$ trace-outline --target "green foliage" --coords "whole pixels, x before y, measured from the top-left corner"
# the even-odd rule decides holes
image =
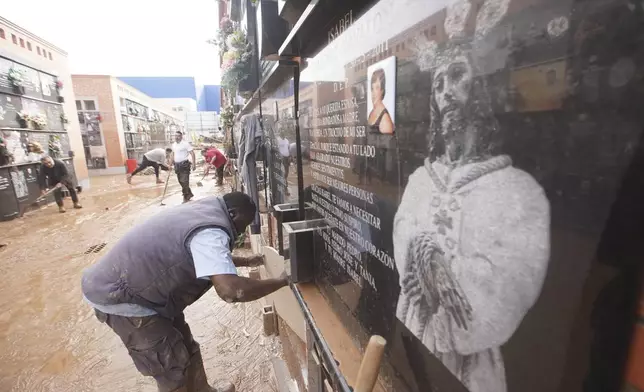
[[[233,106],[227,106],[222,110],[221,115],[220,114],[223,124],[224,128],[227,129],[232,128],[234,124],[234,117],[235,117],[234,113]]]
[[[240,234],[235,243],[235,248],[243,248],[245,243],[246,238],[246,234],[245,232],[241,234]]]

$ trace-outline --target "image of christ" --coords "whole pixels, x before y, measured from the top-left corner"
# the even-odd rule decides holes
[[[499,125],[494,115],[486,82],[471,56],[470,48],[463,44],[449,46],[440,50],[430,68],[431,82],[429,142],[427,159],[410,176],[395,217],[393,237],[395,261],[400,275],[401,292],[396,311],[397,318],[472,392],[503,392],[507,390],[503,357],[500,349],[514,334],[524,317],[539,297],[548,266],[550,249],[550,206],[543,189],[531,175],[513,165],[511,157],[498,152],[501,143]]]

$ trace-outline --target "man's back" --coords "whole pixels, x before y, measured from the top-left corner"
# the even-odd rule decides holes
[[[157,148],[152,150],[151,150],[144,154],[145,157],[149,160],[153,162],[159,163],[163,163],[166,159],[165,149],[161,148]]]
[[[216,148],[212,147],[207,151],[206,158],[207,162],[212,164],[216,167],[220,167],[221,165],[226,163],[226,159],[222,152],[220,151]],[[214,163],[213,161],[214,158]]]
[[[67,167],[63,161],[57,159],[53,159],[53,166],[49,167],[43,163],[40,170],[41,170],[40,174],[41,178],[41,181],[44,181],[45,177],[48,177],[50,181],[58,181],[62,179],[68,175]]]
[[[231,249],[236,233],[228,215],[225,204],[221,198],[213,196],[169,209],[158,214],[132,229],[96,264],[84,272],[82,282],[83,293],[92,304],[109,305],[123,303],[133,303],[154,310],[160,314],[170,316],[175,315],[197,299],[211,286],[209,281],[197,279],[191,255],[186,245],[193,233],[202,228],[212,227],[224,230],[231,240],[229,245]]]

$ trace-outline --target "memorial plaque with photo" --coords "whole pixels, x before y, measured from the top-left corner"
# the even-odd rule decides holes
[[[18,204],[17,204],[14,191],[10,174],[8,168],[0,168],[0,221],[10,220],[18,216],[19,212]]]
[[[26,165],[21,167],[20,170],[23,174],[27,185],[28,196],[26,200],[22,202],[26,204],[30,204],[36,201],[40,195],[40,186],[38,182],[38,169],[41,164],[33,164],[31,165]]]
[[[27,148],[28,143],[31,142],[29,132],[27,131],[20,131],[20,139],[22,147],[24,147],[26,152],[28,153]]]
[[[424,0],[381,0],[347,27],[343,20],[342,34],[329,34],[329,44],[302,70],[300,96],[303,103],[312,98],[310,158],[304,165],[306,201],[313,203],[310,218],[325,217],[332,229],[318,232],[315,245],[316,281],[345,325],[364,346],[370,334],[382,334],[389,342],[387,375],[396,391],[424,391],[529,392],[582,390],[584,385],[600,386],[602,390],[619,390],[638,301],[641,252],[637,238],[644,235],[641,134],[644,115],[638,105],[644,98],[644,79],[635,70],[644,67],[644,58],[634,51],[644,27],[640,14],[618,3],[503,0],[428,2]]]
[[[16,197],[19,203],[27,201],[29,193],[25,172],[19,168],[12,168],[9,172],[12,182]]]
[[[57,96],[58,96],[56,88],[56,78],[53,76],[45,73],[39,72],[42,91],[42,96],[44,100],[52,101],[57,103]]]
[[[21,98],[13,95],[7,95],[0,93],[0,127],[19,128],[21,125],[19,121],[18,113],[22,110],[22,105]]]
[[[63,109],[61,105],[55,104],[46,104],[47,117],[48,125],[48,129],[53,130],[59,131],[64,129],[63,124],[61,118],[62,112],[63,114]]]
[[[263,125],[266,138],[266,145],[269,150],[268,161],[267,159],[271,196],[271,200],[272,205],[284,204],[287,200],[287,189],[285,173],[283,162],[283,158],[279,150],[279,136],[276,129],[278,125],[275,121],[275,115],[269,114],[264,109],[263,116]]]
[[[26,96],[41,99],[43,98],[42,92],[42,88],[40,80],[39,72],[32,68],[15,63],[14,68],[21,72],[23,76],[24,86],[24,96]]]
[[[13,67],[14,63],[8,59],[0,57],[0,93],[15,93],[13,84],[9,81],[8,76],[9,70]]]
[[[48,145],[48,151],[51,156],[55,158],[67,158],[70,150],[69,138],[67,134],[55,133],[57,134],[46,134],[48,138],[47,147]]]
[[[45,152],[45,153],[49,153],[49,134],[45,133],[35,132],[29,132],[27,136],[28,140],[31,142],[36,142],[40,144]]]
[[[38,101],[23,97],[22,100],[22,109],[27,112],[31,115],[34,116],[38,115],[48,118],[47,113],[47,109],[50,104],[46,103],[47,102]]]

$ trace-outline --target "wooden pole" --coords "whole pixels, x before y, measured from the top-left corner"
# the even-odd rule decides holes
[[[355,392],[372,392],[377,380],[381,362],[386,344],[386,340],[382,337],[374,334],[370,339],[368,344],[357,375]]]

